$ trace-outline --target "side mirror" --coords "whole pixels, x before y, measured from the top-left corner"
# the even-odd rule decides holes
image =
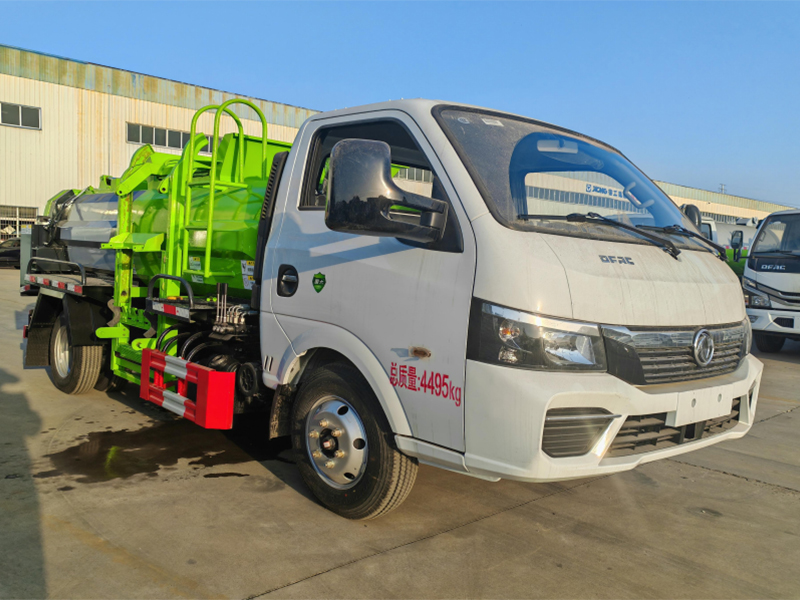
[[[743,244],[743,230],[737,230],[732,232],[730,244],[734,250],[738,250],[742,248]]]
[[[701,224],[701,213],[698,207],[692,204],[686,204],[681,207],[682,212],[686,215],[695,226],[695,227],[699,229]]]
[[[359,139],[346,139],[338,142],[331,151],[325,223],[329,229],[354,234],[400,238],[424,243],[437,241],[442,238],[447,220],[448,203],[414,194],[401,189],[393,182],[391,174],[391,154],[389,145],[384,142]]]
[[[730,244],[732,249],[734,250],[733,257],[734,262],[738,262],[741,258],[741,252],[743,245],[743,230],[737,230],[732,233],[731,238]]]

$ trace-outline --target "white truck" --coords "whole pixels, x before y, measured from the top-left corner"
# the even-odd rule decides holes
[[[397,507],[409,493],[420,463],[488,480],[547,482],[613,473],[745,435],[753,423],[763,365],[750,354],[751,331],[737,279],[724,261],[724,251],[698,234],[699,212],[693,207],[691,220],[618,150],[582,134],[513,114],[433,101],[409,99],[317,114],[303,124],[281,171],[273,171],[276,192],[272,219],[256,267],[253,302],[219,309],[256,326],[255,364],[209,359],[205,365],[225,364],[238,375],[254,372],[267,390],[273,418],[269,435],[291,435],[298,465],[307,484],[324,505],[348,518],[372,518]],[[177,378],[200,372],[191,360],[202,347],[223,353],[238,344],[220,334],[229,324],[207,335],[220,343],[199,345],[186,357],[170,355],[161,344],[167,334],[130,343],[143,350],[141,395],[194,420],[224,411],[195,374],[198,399],[190,403],[181,393],[192,385],[155,393],[149,376],[153,364]],[[87,363],[73,361],[66,331],[81,331],[78,323],[59,325],[57,315],[32,316],[31,331],[51,338],[50,358],[65,378]],[[191,307],[170,305],[174,298],[151,299],[151,288],[132,288],[161,319],[185,313],[188,328]],[[63,296],[78,288],[54,276],[29,274],[29,281]],[[134,352],[126,346],[124,375],[136,381]],[[96,337],[121,335],[119,328],[102,327]],[[83,314],[78,296],[69,305],[70,314]],[[80,372],[82,390],[98,377]]]
[[[779,352],[784,346],[786,339],[800,340],[800,209],[775,212],[762,221],[746,263],[742,281],[748,316],[751,322],[756,345],[763,352]]]

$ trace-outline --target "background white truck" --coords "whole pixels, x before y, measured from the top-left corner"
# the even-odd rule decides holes
[[[738,282],[718,248],[698,234],[699,212],[692,206],[693,222],[655,185],[614,148],[586,136],[524,117],[467,106],[413,99],[317,114],[304,123],[288,155],[269,154],[267,137],[229,136],[203,160],[192,142],[175,165],[153,153],[139,158],[118,182],[108,181],[119,200],[119,221],[101,223],[114,197],[68,200],[40,233],[61,250],[61,263],[34,258],[26,267],[28,285],[40,295],[29,325],[28,360],[51,366],[54,383],[65,392],[89,390],[111,363],[113,376],[138,383],[143,397],[207,427],[232,427],[233,414],[259,408],[271,412],[269,436],[291,435],[298,465],[307,484],[323,504],[347,518],[373,518],[398,506],[411,490],[419,462],[490,480],[551,481],[612,473],[744,435],[753,423],[763,365],[749,353],[751,334]],[[92,243],[116,254],[71,262],[69,251],[85,256]],[[217,252],[216,244],[232,239],[251,240],[225,252]],[[230,208],[231,219],[215,224],[214,209]],[[216,178],[231,168],[224,194]],[[246,209],[266,186],[266,200]],[[239,258],[238,251],[250,251],[255,263]],[[64,275],[64,264],[80,273]],[[227,294],[228,284],[243,293]],[[102,264],[115,264],[111,276]]]
[[[762,221],[747,261],[742,280],[748,315],[751,321],[756,344],[763,352],[779,352],[787,339],[800,340],[800,210],[789,210],[774,213]]]

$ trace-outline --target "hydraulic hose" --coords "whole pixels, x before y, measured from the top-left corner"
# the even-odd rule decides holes
[[[203,342],[194,347],[185,360],[189,363],[195,355],[202,350],[223,346],[224,345],[220,343],[210,342]]]
[[[176,329],[180,325],[176,324],[171,326],[164,330],[157,340],[156,345],[156,350],[162,351],[161,347],[162,343],[167,335],[167,334]]]
[[[195,340],[202,336],[209,334],[211,332],[205,331],[200,331],[190,336],[182,346],[178,355],[179,357],[184,358],[187,350]]]
[[[172,345],[187,337],[191,335],[189,332],[183,332],[167,340],[165,346],[161,351],[168,355],[170,349]]]

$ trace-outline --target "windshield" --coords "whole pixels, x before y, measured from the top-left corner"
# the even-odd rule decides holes
[[[696,231],[691,223],[668,197],[621,154],[593,140],[529,120],[473,110],[445,107],[438,110],[437,118],[453,143],[482,193],[490,210],[498,221],[509,228],[630,242],[648,243],[631,233],[598,222],[568,221],[563,217],[575,213],[595,213],[616,221],[646,229],[677,225]],[[684,247],[699,249],[701,245],[690,237],[659,233]]]
[[[752,253],[800,253],[800,214],[791,214],[787,215],[776,215],[768,218],[761,228],[753,245]]]

